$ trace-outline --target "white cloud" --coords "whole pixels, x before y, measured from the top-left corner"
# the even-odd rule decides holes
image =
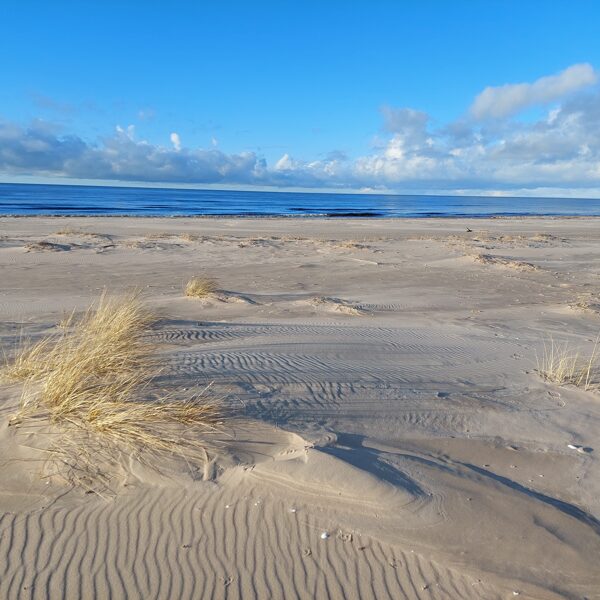
[[[38,120],[26,127],[0,120],[0,172],[10,176],[29,175],[134,182],[371,190],[427,193],[438,191],[461,194],[472,193],[591,196],[600,188],[600,89],[576,91],[575,78],[581,83],[586,77],[564,76],[565,71],[554,78],[544,78],[526,86],[539,90],[527,96],[548,99],[559,90],[571,90],[559,103],[548,108],[538,120],[527,122],[506,118],[477,121],[469,118],[438,126],[426,113],[414,109],[383,107],[383,130],[371,150],[354,159],[339,150],[321,154],[319,160],[300,160],[287,151],[271,165],[254,152],[227,153],[220,151],[211,139],[208,149],[184,147],[177,132],[170,135],[171,147],[136,139],[134,126],[118,127],[112,136],[89,142],[75,135],[64,134],[57,126]],[[510,103],[501,101],[504,112]],[[524,100],[511,103],[512,109]]]
[[[384,120],[384,128],[389,132],[398,134],[402,134],[405,139],[421,140],[426,134],[426,130],[429,120],[429,116],[424,112],[409,108],[395,108],[388,106],[384,106],[381,110]]]
[[[121,136],[128,138],[128,139],[133,140],[135,136],[135,127],[134,125],[130,125],[125,128],[124,128],[119,125],[117,125],[115,129],[118,135]]]
[[[280,171],[292,171],[298,168],[299,164],[296,160],[295,162],[286,152],[275,164],[275,170]]]
[[[175,132],[174,132],[170,134],[170,141],[172,142],[173,146],[176,151],[180,151],[181,149],[181,142],[179,134]]]
[[[354,175],[366,184],[375,181],[390,187],[401,186],[405,189],[417,189],[425,186],[461,189],[507,189],[521,187],[541,188],[550,186],[576,188],[598,187],[600,183],[600,96],[596,93],[565,102],[560,108],[552,109],[538,121],[526,124],[506,120],[493,128],[475,127],[458,123],[453,126],[427,132],[420,144],[409,143],[413,138],[412,133],[392,135],[384,149],[356,161]]]
[[[508,84],[496,87],[486,87],[475,99],[470,109],[471,114],[475,119],[500,118],[509,116],[523,109],[536,105],[549,103],[559,99],[568,94],[594,84],[598,79],[598,74],[590,64],[585,63],[573,65],[557,74],[540,78],[531,83]]]
[[[0,172],[25,175],[50,175],[82,179],[178,183],[254,183],[263,180],[266,166],[263,160],[250,152],[229,155],[216,150],[167,148],[134,139],[134,128],[117,127],[116,134],[93,144],[88,143],[77,136],[69,135],[62,136],[37,122],[26,128],[0,121]]]

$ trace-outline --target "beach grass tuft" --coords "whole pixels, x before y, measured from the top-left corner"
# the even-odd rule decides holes
[[[185,241],[191,242],[195,242],[201,240],[201,236],[197,234],[185,232],[186,233],[181,233],[179,237]]]
[[[80,230],[70,227],[65,227],[55,232],[55,235],[61,236],[74,235],[79,235],[82,233]]]
[[[108,372],[136,368],[142,359],[148,356],[150,348],[143,339],[146,329],[156,318],[139,300],[139,294],[135,292],[123,297],[112,297],[104,293],[84,314],[76,323],[74,312],[65,317],[59,324],[61,331],[47,336],[34,344],[24,340],[12,361],[7,361],[2,372],[4,378],[12,381],[37,380],[45,377],[72,354],[81,358],[81,362],[89,372],[98,375]]]
[[[568,343],[557,343],[552,339],[545,344],[542,356],[537,358],[537,372],[544,379],[558,385],[573,385],[588,391],[598,389],[600,382],[600,356],[599,349],[600,335],[596,340],[590,353],[585,353]]]
[[[40,378],[49,366],[50,356],[60,336],[49,335],[34,343],[27,339],[19,341],[17,351],[11,359],[3,349],[3,355],[4,363],[0,371],[0,381],[9,383],[23,381],[32,378]]]
[[[202,440],[202,434],[213,431],[219,426],[221,415],[219,403],[204,391],[179,399],[172,394],[152,395],[149,390],[160,370],[154,355],[154,346],[146,339],[148,329],[158,318],[142,304],[137,293],[121,297],[104,295],[75,323],[73,319],[60,335],[50,336],[22,350],[8,367],[14,379],[24,380],[20,406],[13,420],[14,424],[49,424],[57,427],[61,434],[51,448],[52,458],[69,467],[71,474],[98,472],[90,448],[127,452],[150,464],[157,455],[177,456],[188,462],[202,462],[206,457],[206,447]]]
[[[205,298],[211,295],[217,290],[217,284],[215,280],[205,277],[194,277],[188,281],[185,287],[185,295],[189,297],[201,298]]]

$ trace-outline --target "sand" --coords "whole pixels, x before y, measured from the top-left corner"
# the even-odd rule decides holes
[[[370,220],[127,218],[0,218],[0,344],[9,357],[21,336],[36,338],[54,329],[67,313],[85,309],[106,286],[114,292],[139,286],[147,302],[163,316],[149,336],[158,343],[169,385],[194,386],[210,384],[233,414],[204,471],[174,467],[158,472],[123,455],[116,461],[110,493],[90,493],[43,474],[43,433],[7,426],[19,398],[19,385],[0,386],[0,597],[8,599],[77,598],[179,599],[216,598],[457,598],[600,598],[600,393],[545,382],[536,373],[536,357],[550,337],[590,348],[600,329],[600,223],[595,219]],[[220,292],[206,300],[184,298],[183,286],[194,275],[216,278]]]

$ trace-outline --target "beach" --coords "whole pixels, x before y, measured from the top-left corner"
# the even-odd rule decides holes
[[[588,387],[561,385],[540,376],[540,361],[553,343],[591,354],[600,331],[600,221],[595,218],[396,219],[89,217],[0,217],[0,343],[9,362],[23,339],[36,340],[55,331],[67,316],[85,311],[105,289],[115,294],[135,289],[160,318],[147,333],[161,357],[161,381],[170,388],[200,388],[223,404],[225,416],[201,471],[170,462],[156,466],[122,453],[113,459],[110,486],[94,492],[45,475],[44,432],[9,424],[22,393],[19,382],[0,386],[0,598],[69,598],[188,599],[197,598],[368,598],[507,599],[600,598],[600,441],[600,396],[593,376]],[[185,297],[184,286],[194,276],[214,279],[217,289],[205,298]]]

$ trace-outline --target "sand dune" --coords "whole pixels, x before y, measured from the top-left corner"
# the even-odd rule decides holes
[[[550,337],[590,349],[600,329],[597,312],[569,308],[598,295],[600,232],[594,219],[497,219],[466,222],[459,220],[130,219],[124,218],[1,218],[0,223],[0,344],[10,358],[21,336],[38,337],[55,329],[66,313],[84,310],[105,285],[116,291],[137,286],[161,318],[146,335],[158,348],[162,370],[157,385],[189,388],[209,384],[231,415],[202,471],[167,461],[152,468],[125,454],[115,457],[112,491],[92,494],[43,475],[45,432],[7,425],[20,395],[18,384],[0,387],[0,429],[0,598],[69,598],[370,598],[507,599],[600,598],[600,472],[598,460],[599,394],[545,382],[536,372],[536,356]],[[218,279],[220,290],[212,300],[185,298],[182,286],[198,272]],[[44,241],[71,247],[69,251],[46,251]],[[475,252],[493,258],[480,262],[465,259]]]

